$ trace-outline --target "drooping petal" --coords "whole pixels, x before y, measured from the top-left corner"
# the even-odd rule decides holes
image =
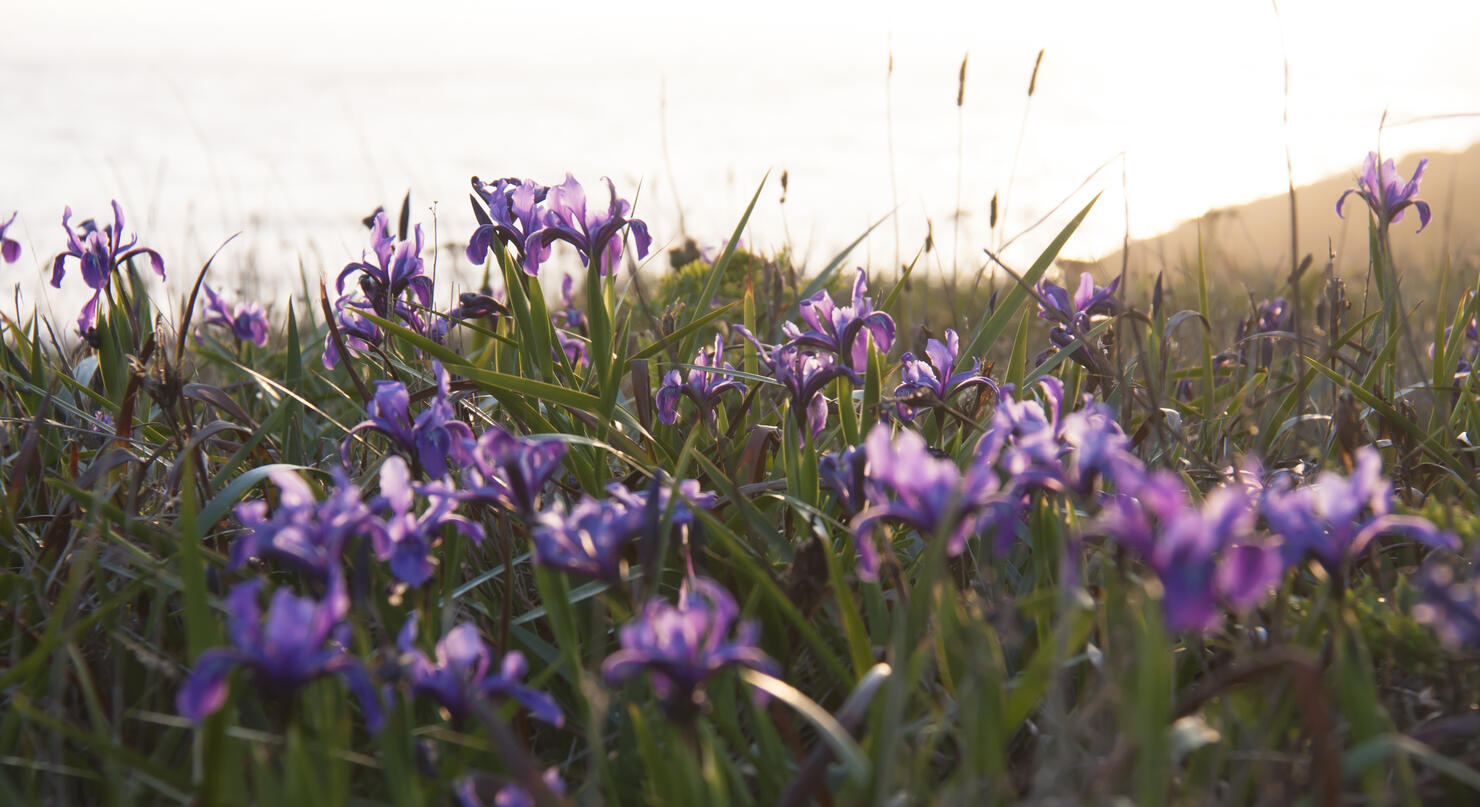
[[[659,421],[670,426],[676,423],[678,415],[678,407],[683,381],[678,370],[671,370],[666,374],[662,385],[656,395],[655,401]]]
[[[197,660],[195,667],[177,694],[176,703],[177,711],[188,720],[198,723],[217,711],[224,705],[229,695],[229,673],[244,661],[243,655],[235,649],[219,648],[203,652]]]

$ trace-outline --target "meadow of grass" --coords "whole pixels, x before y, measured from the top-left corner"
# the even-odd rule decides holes
[[[267,307],[217,296],[209,262],[182,299],[153,301],[144,275],[192,271],[135,245],[121,220],[57,233],[57,282],[86,281],[96,307],[74,323],[0,314],[0,557],[0,801],[11,804],[479,804],[1462,803],[1480,791],[1475,643],[1480,642],[1480,599],[1470,568],[1480,487],[1470,435],[1480,433],[1476,280],[1419,294],[1384,246],[1413,194],[1375,174],[1343,212],[1369,218],[1371,256],[1366,289],[1305,261],[1271,301],[1233,300],[1193,261],[1187,288],[1160,278],[1054,278],[1054,259],[1090,208],[1045,243],[1037,261],[967,290],[925,271],[863,273],[844,252],[816,275],[738,248],[754,200],[721,250],[674,254],[671,273],[635,283],[649,235],[616,194],[506,180],[474,186],[479,222],[467,255],[486,268],[483,292],[434,300],[412,211],[367,221],[369,249],[340,275]],[[577,252],[587,269],[557,306],[536,278],[552,250]]]

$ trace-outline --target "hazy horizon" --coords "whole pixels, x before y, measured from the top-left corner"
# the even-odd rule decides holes
[[[932,222],[942,264],[950,264],[959,176],[962,269],[1069,197],[1069,202],[1006,253],[1009,261],[1028,261],[1096,191],[1105,195],[1063,255],[1087,259],[1119,248],[1128,217],[1132,237],[1152,236],[1204,212],[1284,190],[1287,138],[1297,184],[1356,170],[1367,151],[1378,146],[1377,123],[1470,112],[1480,67],[1467,57],[1467,34],[1480,29],[1480,9],[1460,3],[1419,3],[1403,19],[1433,22],[1399,45],[1377,3],[1295,3],[1237,6],[1150,2],[1130,11],[1085,1],[1004,6],[858,4],[843,18],[800,4],[750,3],[729,17],[683,4],[564,4],[561,13],[467,2],[433,4],[410,14],[380,3],[254,4],[250,9],[162,1],[120,6],[87,0],[61,8],[26,3],[9,15],[9,41],[0,66],[13,125],[0,141],[1,211],[20,210],[16,234],[37,266],[61,248],[61,206],[95,217],[119,197],[135,230],[179,266],[197,265],[229,234],[245,229],[224,262],[297,272],[297,257],[330,273],[364,248],[358,218],[412,190],[416,220],[433,225],[425,206],[437,200],[439,242],[466,240],[472,220],[466,204],[467,176],[521,175],[555,183],[570,169],[587,184],[609,175],[651,223],[658,246],[677,243],[679,218],[702,244],[726,238],[762,175],[772,172],[746,240],[767,251],[791,242],[815,267],[898,203],[898,251],[908,261]],[[1388,128],[1380,144],[1389,155],[1461,149],[1480,139],[1480,118],[1460,117]],[[885,222],[854,259],[886,267],[896,255],[895,222]],[[958,162],[957,70],[969,54]],[[1024,128],[1027,83],[1039,48],[1046,52]],[[1289,128],[1285,128],[1281,26],[1290,61]],[[996,233],[986,227],[992,194],[1008,203]],[[787,203],[778,204],[782,171],[791,179]]]

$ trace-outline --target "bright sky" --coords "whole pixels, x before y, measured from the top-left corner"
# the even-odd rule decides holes
[[[1354,169],[1377,142],[1377,121],[1480,111],[1480,60],[1472,58],[1480,2],[1411,2],[1395,17],[1393,3],[1345,2],[1264,2],[801,3],[797,2],[696,3],[284,2],[233,3],[85,0],[23,3],[7,10],[0,80],[10,84],[11,133],[0,135],[0,169],[16,198],[0,198],[0,211],[18,207],[38,251],[53,251],[55,207],[101,210],[119,194],[144,232],[180,229],[187,209],[199,241],[180,239],[202,254],[233,229],[258,220],[279,229],[286,249],[311,236],[330,269],[360,250],[352,212],[394,202],[409,185],[420,200],[442,199],[443,239],[460,237],[467,175],[521,174],[555,182],[567,168],[588,182],[605,173],[628,195],[641,183],[644,213],[671,237],[680,207],[691,232],[712,243],[724,238],[764,172],[789,170],[793,190],[783,211],[774,182],[750,236],[773,248],[787,240],[828,255],[897,203],[905,258],[932,222],[938,243],[950,243],[958,177],[961,184],[963,261],[1005,234],[986,232],[986,202],[1013,182],[1005,235],[1036,221],[1106,161],[1113,161],[1044,226],[1053,230],[1097,190],[1107,194],[1066,254],[1086,258],[1118,247],[1128,199],[1132,235],[1151,235],[1208,209],[1282,191],[1287,136],[1298,183]],[[1392,127],[1382,136],[1385,153],[1462,148],[1480,139],[1480,117]],[[970,53],[959,162],[955,72]],[[1290,126],[1283,126],[1282,26],[1290,60]],[[1039,48],[1047,50],[1032,107],[1024,107],[1027,78]],[[895,250],[890,223],[866,247],[876,261]],[[1051,231],[1023,238],[1019,260],[1028,258],[1053,235]],[[888,86],[892,86],[894,187],[890,175]],[[313,216],[345,223],[328,238]]]

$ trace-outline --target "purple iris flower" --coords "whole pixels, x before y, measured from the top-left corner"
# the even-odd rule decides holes
[[[501,288],[496,296],[491,289],[486,288],[480,292],[464,292],[459,295],[459,305],[447,314],[450,319],[474,319],[482,317],[498,317],[508,312]]]
[[[1048,408],[1032,399],[1017,400],[1010,385],[1002,389],[990,424],[977,446],[974,464],[997,467],[1005,473],[1015,488],[1024,491],[1039,488],[1057,491],[1065,488],[1067,472],[1062,461],[1064,446],[1058,436],[1063,392],[1062,382],[1052,376],[1046,376],[1040,382]]]
[[[448,398],[450,391],[450,377],[438,360],[433,360],[433,368],[437,383],[437,392],[426,409],[413,420],[409,414],[410,398],[403,383],[396,381],[377,380],[375,394],[366,408],[370,418],[352,428],[341,445],[342,460],[349,465],[348,455],[353,436],[362,431],[374,431],[385,435],[395,447],[409,456],[432,478],[441,478],[448,473],[448,457],[460,455],[464,440],[472,440],[472,431],[465,423],[455,420],[455,412]]]
[[[482,199],[488,208],[488,221],[482,222],[472,235],[466,254],[471,264],[480,265],[486,261],[495,237],[504,244],[511,244],[517,249],[522,268],[530,276],[536,276],[540,266],[551,252],[548,243],[542,245],[531,242],[529,236],[540,228],[543,212],[539,206],[546,200],[549,189],[528,179],[505,178],[496,180],[491,186],[475,177],[471,180],[475,191]]]
[[[65,260],[70,257],[79,260],[83,281],[95,292],[78,317],[79,331],[85,336],[92,330],[99,301],[113,274],[120,265],[139,255],[147,255],[153,269],[162,280],[165,276],[164,264],[160,254],[151,248],[135,247],[137,236],[125,239],[123,214],[116,200],[112,204],[114,215],[114,224],[99,229],[92,219],[85,220],[74,232],[70,224],[72,213],[70,207],[65,207],[62,224],[69,238],[68,249],[55,258],[50,282],[53,287],[60,288],[65,272]]]
[[[1446,647],[1455,650],[1480,643],[1480,577],[1471,576],[1468,580],[1456,580],[1454,570],[1448,565],[1432,563],[1426,565],[1415,581],[1422,594],[1420,602],[1413,607],[1412,614],[1415,620],[1430,627]]]
[[[776,664],[756,646],[759,630],[753,621],[738,621],[739,609],[728,591],[710,579],[690,577],[683,583],[676,608],[660,597],[649,600],[638,615],[617,631],[622,649],[607,657],[602,669],[608,685],[619,685],[646,671],[661,704],[672,719],[685,720],[692,718],[704,702],[703,685],[726,667],[742,666],[775,675]]]
[[[1244,344],[1244,340],[1259,335],[1291,330],[1292,324],[1292,316],[1285,299],[1281,297],[1259,303],[1248,317],[1238,323],[1235,332],[1235,338],[1240,356],[1246,363],[1252,360],[1257,362],[1257,366],[1267,366],[1274,360],[1275,340],[1267,338],[1258,339],[1257,347]]]
[[[416,647],[419,629],[417,615],[413,612],[399,633],[398,645],[414,696],[425,695],[434,699],[458,722],[470,715],[476,702],[484,698],[514,699],[526,707],[535,718],[558,727],[563,725],[563,713],[550,696],[523,685],[522,681],[527,671],[527,662],[520,651],[507,652],[500,661],[497,672],[491,672],[493,653],[472,623],[462,623],[449,630],[435,645],[435,663]]]
[[[799,303],[799,316],[811,330],[803,331],[794,323],[788,322],[782,324],[783,334],[795,345],[810,347],[832,353],[857,371],[866,370],[867,352],[866,333],[872,334],[874,343],[881,354],[889,352],[894,341],[895,323],[887,313],[874,310],[872,300],[867,297],[867,279],[865,270],[860,267],[857,271],[850,306],[837,307],[826,289]]]
[[[227,305],[206,283],[202,287],[208,300],[204,312],[205,316],[202,325],[216,325],[229,329],[236,340],[251,342],[263,348],[268,342],[268,320],[264,308],[259,304],[251,302],[238,303],[234,309]],[[198,343],[203,341],[198,327],[195,338]]]
[[[21,255],[21,246],[19,242],[6,236],[7,229],[13,225],[18,213],[13,212],[12,216],[5,223],[0,225],[0,257],[7,263],[15,263]]]
[[[1080,316],[1112,316],[1119,308],[1114,296],[1119,284],[1119,276],[1104,287],[1097,287],[1091,274],[1081,273],[1076,291],[1071,299],[1066,289],[1048,281],[1039,281],[1038,292],[1047,306],[1040,304],[1038,315],[1043,319],[1066,324]]]
[[[1452,327],[1445,327],[1443,341],[1446,346],[1450,346],[1460,356],[1455,363],[1456,380],[1462,380],[1461,377],[1469,374],[1476,362],[1480,360],[1480,321],[1472,317],[1464,327],[1463,338],[1459,344],[1452,345]],[[1465,294],[1462,305],[1468,305],[1473,295],[1473,290]],[[1428,356],[1432,359],[1435,355],[1435,345],[1431,343],[1428,350]]]
[[[1000,494],[998,477],[988,467],[975,463],[964,473],[951,458],[934,456],[919,433],[905,430],[891,438],[891,427],[880,422],[869,432],[864,445],[867,457],[868,500],[876,503],[857,514],[852,523],[859,564],[859,578],[876,582],[882,558],[875,537],[883,521],[896,521],[917,530],[923,540],[945,534],[947,556],[955,557],[965,551],[967,540],[986,526],[995,531],[999,548],[1003,548],[1013,538],[1021,504],[1017,498]]]
[[[536,564],[611,583],[619,583],[623,578],[622,550],[633,540],[646,539],[653,547],[671,503],[672,511],[670,523],[673,529],[683,529],[692,525],[696,517],[692,508],[709,509],[717,500],[714,493],[702,491],[697,479],[680,480],[676,486],[666,480],[656,479],[647,489],[633,491],[617,483],[608,486],[609,499],[584,497],[567,511],[561,504],[538,515],[533,533],[534,559]],[[675,488],[680,499],[673,502]]]
[[[1208,632],[1222,623],[1221,604],[1239,612],[1252,608],[1274,588],[1285,568],[1276,548],[1262,541],[1254,532],[1256,514],[1255,499],[1244,486],[1235,484],[1218,487],[1208,494],[1201,507],[1192,505],[1181,479],[1171,472],[1159,471],[1146,476],[1140,488],[1108,497],[1097,521],[1107,536],[1140,555],[1162,583],[1164,620],[1172,631]]]
[[[1040,281],[1037,288],[1040,299],[1038,317],[1055,323],[1050,330],[1050,340],[1061,350],[1089,333],[1097,319],[1118,314],[1120,307],[1114,296],[1121,279],[1117,277],[1104,287],[1097,287],[1088,272],[1082,272],[1072,300],[1066,289],[1048,281]],[[1082,366],[1093,369],[1093,359],[1086,344],[1080,344],[1070,356]]]
[[[387,514],[384,522],[372,532],[372,541],[378,559],[389,563],[392,574],[399,580],[414,588],[426,582],[436,569],[431,556],[434,545],[439,541],[443,526],[450,524],[476,543],[481,543],[485,533],[478,524],[453,512],[457,505],[457,499],[450,484],[438,482],[420,486],[418,490],[430,500],[427,509],[419,513],[414,508],[416,491],[411,484],[409,468],[400,456],[392,456],[385,461],[380,470],[380,494],[373,502],[374,509]]]
[[[497,506],[528,519],[533,516],[541,489],[559,470],[568,447],[561,440],[524,438],[515,436],[497,424],[493,424],[475,440],[465,441],[462,451],[465,462],[462,478],[462,488],[458,495],[468,501],[478,501]]]
[[[613,498],[623,503],[634,513],[640,513],[645,510],[655,510],[659,519],[668,510],[674,493],[678,493],[679,499],[673,506],[673,524],[680,526],[691,525],[695,518],[691,505],[700,509],[710,509],[718,499],[715,493],[703,490],[700,482],[695,479],[680,479],[675,486],[668,478],[659,477],[653,479],[647,487],[630,491],[625,485],[618,483],[609,484],[606,489]]]
[[[932,338],[928,340],[924,359],[917,359],[909,351],[902,356],[902,382],[895,391],[897,413],[903,421],[912,421],[920,409],[905,402],[923,400],[932,403],[947,403],[959,393],[973,387],[987,387],[995,393],[998,389],[996,384],[980,373],[981,363],[979,359],[974,359],[970,368],[956,373],[959,350],[959,335],[954,329],[947,329],[945,342]]]
[[[667,425],[673,425],[677,422],[679,401],[682,396],[688,396],[697,407],[701,422],[713,419],[722,394],[732,391],[743,396],[746,388],[744,384],[719,372],[697,369],[687,369],[681,372],[673,369],[667,373],[656,397],[658,420]],[[735,370],[730,364],[724,361],[724,343],[722,337],[716,335],[712,354],[708,349],[701,348],[693,363],[697,367],[728,371]]]
[[[550,314],[550,319],[554,329],[558,343],[558,350],[563,351],[568,362],[573,368],[585,368],[590,362],[588,342],[589,326],[585,312],[575,305],[573,294],[574,277],[568,274],[562,279],[560,296],[563,304],[562,310]],[[555,353],[555,358],[559,359],[559,353]]]
[[[587,340],[564,329],[556,328],[555,331],[560,350],[564,353],[567,360],[573,368],[583,368],[589,365],[589,349]]]
[[[190,721],[199,722],[220,709],[228,697],[229,673],[236,667],[248,667],[258,687],[272,697],[287,698],[305,684],[328,675],[339,675],[359,701],[370,731],[378,731],[384,721],[379,701],[363,663],[345,650],[351,638],[350,626],[343,621],[350,605],[341,574],[336,566],[323,601],[297,596],[285,587],[274,590],[264,623],[257,600],[263,580],[251,580],[234,587],[226,598],[228,634],[233,646],[208,650],[201,654],[194,669],[176,697],[177,710]]]
[[[112,416],[108,412],[98,409],[93,412],[93,422],[88,424],[90,429],[95,432],[101,434],[113,434],[115,430],[115,422]]]
[[[423,246],[423,234],[420,224],[415,227],[414,241],[398,242],[390,232],[387,218],[383,211],[376,214],[371,227],[371,249],[375,258],[374,264],[365,259],[347,264],[335,282],[337,293],[343,294],[346,279],[359,272],[359,287],[374,313],[383,318],[390,318],[407,307],[401,302],[404,294],[409,291],[423,308],[431,306],[432,296],[432,279],[424,274],[421,254]]]
[[[1426,158],[1420,160],[1411,179],[1405,184],[1397,171],[1394,161],[1389,159],[1378,165],[1378,154],[1369,151],[1364,168],[1358,180],[1358,187],[1345,190],[1339,198],[1336,207],[1337,216],[1342,216],[1342,207],[1348,195],[1355,193],[1366,202],[1381,226],[1401,221],[1406,208],[1411,205],[1418,210],[1420,221],[1419,232],[1430,222],[1431,211],[1427,202],[1416,199],[1422,174],[1428,162]]]
[[[563,306],[562,310],[551,314],[551,321],[558,328],[563,328],[577,334],[586,335],[588,331],[588,322],[585,312],[574,304],[574,275],[567,274],[562,280],[560,295]]]
[[[251,557],[274,560],[322,580],[338,567],[348,540],[373,532],[371,511],[361,500],[361,491],[350,480],[342,468],[334,468],[334,491],[322,502],[318,502],[308,484],[292,470],[280,469],[270,472],[268,478],[280,491],[277,506],[269,517],[267,502],[262,500],[244,502],[235,506],[234,513],[247,531],[232,543],[228,570],[241,569]]]
[[[568,510],[560,503],[536,517],[533,533],[534,562],[538,565],[614,584],[621,582],[623,575],[622,550],[633,535],[630,529],[630,513],[626,504],[614,499],[596,499],[588,496],[582,498]]]
[[[479,789],[479,783],[486,780],[478,775],[468,775],[454,782],[454,792],[461,807],[486,807],[491,804],[495,807],[535,807],[535,799],[526,789],[515,783],[508,783],[497,790],[491,802],[485,799]],[[555,796],[564,796],[567,791],[556,767],[551,767],[545,771],[541,778],[546,788]]]
[[[603,178],[609,189],[609,204],[605,211],[593,208],[588,211],[586,194],[582,186],[568,173],[565,182],[549,189],[540,229],[528,235],[525,249],[532,254],[541,249],[547,250],[555,240],[565,241],[576,248],[584,266],[595,258],[602,276],[610,273],[621,255],[623,243],[622,228],[627,228],[633,236],[639,259],[648,255],[652,240],[643,221],[628,218],[631,208],[629,202],[618,198],[611,180]],[[526,260],[526,272],[532,274],[529,264]]]
[[[849,446],[836,453],[824,453],[818,460],[818,474],[822,486],[832,492],[845,516],[850,519],[866,508],[868,503],[868,492],[867,479],[868,457],[864,446]]]
[[[797,418],[800,434],[805,435],[809,428],[813,438],[821,432],[827,422],[827,401],[821,390],[835,378],[845,377],[855,384],[861,384],[861,378],[846,365],[838,364],[833,356],[801,351],[792,344],[777,349],[776,362],[772,369],[773,375],[787,390],[791,397],[793,415]]]
[[[1131,453],[1131,440],[1121,429],[1109,407],[1086,396],[1082,407],[1060,419],[1057,436],[1066,451],[1061,460],[1065,473],[1064,481],[1068,488],[1083,497],[1090,495],[1099,479],[1109,480],[1122,490],[1136,488],[1145,470],[1142,461]]]
[[[337,301],[335,307],[335,318],[338,329],[347,349],[355,353],[368,352],[374,346],[378,346],[383,340],[383,333],[379,327],[362,316],[359,311],[371,309],[369,304],[346,295]],[[340,358],[338,346],[333,339],[332,334],[326,332],[322,360],[324,368],[331,370],[338,366]]]
[[[1457,536],[1440,530],[1425,518],[1391,514],[1392,485],[1382,474],[1382,461],[1379,452],[1370,445],[1357,449],[1354,470],[1348,478],[1331,471],[1322,471],[1312,483],[1294,486],[1286,475],[1277,477],[1265,488],[1261,503],[1261,510],[1271,530],[1284,538],[1283,557],[1287,565],[1298,563],[1307,555],[1315,556],[1328,570],[1337,571],[1345,559],[1358,553],[1373,539],[1383,534],[1402,534],[1430,546],[1458,549],[1459,544]]]
[[[827,400],[821,393],[825,386],[837,377],[848,377],[853,384],[862,384],[860,376],[846,365],[838,363],[834,356],[801,349],[794,342],[773,348],[764,345],[744,327],[736,325],[733,330],[756,346],[760,360],[772,375],[790,394],[793,412],[797,420],[800,434],[806,436],[808,427],[814,437],[822,431],[827,421]]]
[[[1025,494],[1037,489],[1059,492],[1069,490],[1081,497],[1091,496],[1100,480],[1108,480],[1123,490],[1139,486],[1145,465],[1130,450],[1131,442],[1120,428],[1111,409],[1085,395],[1080,409],[1064,414],[1062,382],[1049,375],[1040,381],[1047,407],[1031,399],[1017,400],[1011,387],[1002,388],[992,420],[977,447],[974,463],[999,468],[1015,491]]]
[[[708,510],[713,507],[717,499],[715,493],[703,491],[698,480],[690,479],[680,480],[675,484],[669,477],[660,473],[652,478],[646,488],[630,491],[620,483],[609,484],[606,489],[612,498],[627,507],[625,529],[629,536],[641,540],[640,559],[644,564],[655,562],[663,538],[672,533],[684,533],[696,520],[695,508]],[[663,531],[666,517],[669,531]]]

